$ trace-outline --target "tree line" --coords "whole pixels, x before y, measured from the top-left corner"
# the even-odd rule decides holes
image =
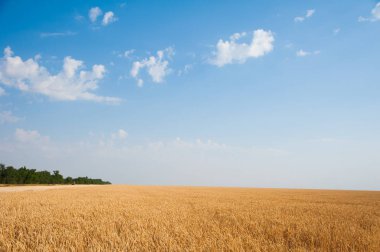
[[[75,178],[69,177],[64,178],[57,169],[52,172],[46,171],[38,171],[35,169],[29,169],[24,166],[18,169],[11,166],[5,166],[4,164],[0,164],[0,184],[111,184],[110,182],[99,179],[94,179],[86,177],[79,177]]]

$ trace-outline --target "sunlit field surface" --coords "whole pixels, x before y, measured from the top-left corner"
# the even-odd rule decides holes
[[[304,190],[230,188],[124,186],[109,185],[78,188],[15,192],[0,192],[0,251],[191,251],[308,251],[312,250],[325,251],[380,251],[380,192],[350,191]]]

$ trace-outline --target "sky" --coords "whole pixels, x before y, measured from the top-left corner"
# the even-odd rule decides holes
[[[124,184],[316,188],[380,190],[380,1],[234,1],[229,0],[213,1],[196,0],[192,1],[55,1],[0,0],[0,162],[17,167],[24,166],[41,170],[60,170],[64,176],[87,176]]]

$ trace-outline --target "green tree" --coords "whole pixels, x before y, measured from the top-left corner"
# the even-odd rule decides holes
[[[36,171],[36,169],[29,169],[24,166],[18,169],[11,166],[5,166],[4,164],[0,164],[0,184],[74,184],[72,183],[81,184],[111,184],[110,182],[99,179],[94,179],[87,177],[82,177],[74,178],[70,177],[64,178],[58,170],[54,170],[52,174],[48,171]]]

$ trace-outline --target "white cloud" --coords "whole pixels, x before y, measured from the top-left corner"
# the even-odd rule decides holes
[[[380,19],[380,3],[379,1],[371,11],[371,16],[366,18],[367,17],[362,17],[361,15],[358,19],[359,22],[365,22],[367,21],[372,22],[379,21]]]
[[[187,64],[182,68],[184,69],[178,70],[178,71],[177,75],[180,76],[188,74],[193,68],[193,65],[191,64]]]
[[[124,57],[126,58],[130,58],[135,51],[136,50],[132,49],[130,50],[126,50],[123,54]]]
[[[125,130],[121,129],[119,129],[118,132],[118,137],[122,139],[125,139],[128,135],[128,134]]]
[[[2,96],[6,95],[6,93],[4,89],[0,87],[0,96]]]
[[[140,61],[134,61],[130,73],[131,76],[136,79],[138,86],[142,86],[144,82],[140,75],[141,70],[145,68],[148,74],[151,78],[153,82],[158,83],[163,82],[165,77],[170,73],[169,61],[174,54],[174,49],[171,47],[165,48],[167,49],[157,51],[157,56],[151,56]]]
[[[14,54],[13,53],[12,49],[8,46],[4,49],[4,56],[9,57],[10,57]]]
[[[378,3],[377,3],[375,7],[372,9],[371,13],[374,19],[375,18],[376,20],[380,20],[380,2]]]
[[[16,140],[20,142],[27,143],[25,142],[34,143],[41,142],[45,142],[49,141],[49,138],[45,136],[42,136],[38,131],[34,130],[26,130],[17,128],[14,134]]]
[[[119,130],[111,135],[112,139],[116,139],[123,140],[127,138],[128,134],[125,130],[121,129],[119,129]]]
[[[337,28],[333,30],[334,35],[338,35],[336,34],[340,33],[341,28],[340,30],[340,28]]]
[[[297,56],[302,57],[309,55],[310,53],[305,51],[301,49],[302,50],[297,51],[296,54]]]
[[[82,22],[85,18],[85,17],[79,14],[76,14],[74,17],[74,19],[78,22]]]
[[[320,51],[318,50],[311,52],[300,49],[300,50],[297,51],[296,54],[298,57],[303,57],[311,55],[316,55],[320,54]]]
[[[223,41],[225,40],[220,39],[216,46],[216,52],[214,52],[215,57],[210,60],[210,64],[217,65],[215,66],[221,67],[227,64],[240,63],[244,63],[247,59],[252,58],[257,58],[265,55],[273,50],[274,36],[272,32],[259,29],[253,32],[251,43],[249,44],[243,42],[239,43],[237,42],[248,35],[246,32],[240,33],[236,33],[230,36],[230,40]]]
[[[309,9],[308,11],[307,9],[305,16],[299,16],[294,18],[294,21],[297,22],[302,22],[309,18],[310,18],[314,15],[315,11],[314,9]]]
[[[13,115],[11,111],[0,111],[0,124],[11,123],[16,123],[21,120],[19,119],[21,118],[17,118],[19,117]]]
[[[117,19],[112,11],[107,11],[109,12],[106,12],[103,18],[102,23],[103,26],[107,26],[107,25],[116,21],[117,21]]]
[[[89,10],[89,14],[88,14],[91,21],[92,22],[94,23],[101,14],[102,16],[102,10],[98,7],[94,7]]]
[[[83,66],[83,62],[82,61],[73,59],[69,56],[64,58],[63,71],[68,78],[72,78],[74,76],[78,69],[79,68]]]
[[[306,19],[303,17],[295,17],[294,20],[294,22],[302,22]]]
[[[56,75],[50,73],[45,67],[40,65],[36,60],[30,58],[24,61],[20,56],[13,56],[12,48],[8,47],[4,51],[4,57],[0,59],[0,82],[8,86],[13,87],[25,92],[41,94],[56,100],[84,100],[109,103],[117,103],[121,101],[119,98],[102,96],[98,96],[92,92],[98,88],[98,81],[102,79],[106,71],[104,65],[93,65],[91,71],[79,70],[84,67],[84,63],[80,60],[76,60],[68,56],[64,58],[63,69]]]
[[[117,21],[117,17],[115,15],[112,11],[107,11],[101,20],[101,24],[104,26],[106,26],[116,21]],[[100,16],[104,13],[103,12],[99,7],[94,7],[89,10],[89,15],[88,13],[91,22],[95,24],[97,20],[99,16]]]
[[[303,17],[295,17],[294,20],[296,22],[303,22],[305,18]]]
[[[131,50],[119,51],[112,51],[112,55],[113,54],[120,58],[132,59],[133,58],[133,54],[134,54],[136,50],[134,49],[129,49]]]
[[[307,10],[306,15],[305,17],[308,18],[312,17],[315,12],[315,10],[313,9],[309,10]]]

